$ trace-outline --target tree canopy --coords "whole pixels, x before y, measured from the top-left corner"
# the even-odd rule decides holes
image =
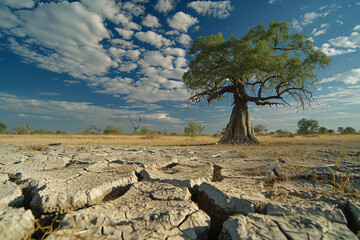
[[[309,119],[302,118],[302,119],[298,121],[298,134],[310,134],[317,133],[319,130],[319,124],[317,120],[311,120],[313,119],[307,120]]]
[[[204,101],[221,100],[226,93],[237,94],[242,100],[260,105],[269,105],[290,104],[290,98],[294,99],[302,107],[308,106],[312,101],[311,86],[318,82],[315,71],[318,67],[323,68],[327,67],[331,60],[320,50],[314,50],[312,41],[306,39],[306,35],[299,33],[291,34],[289,29],[290,23],[272,21],[267,29],[261,24],[253,28],[244,36],[239,39],[231,35],[230,40],[225,41],[221,33],[205,37],[199,37],[192,46],[189,53],[197,56],[189,63],[189,70],[184,74],[183,79],[188,89],[193,90],[194,95],[190,98],[190,102],[198,103]]]
[[[194,121],[192,120],[187,123],[187,127],[184,128],[184,133],[188,135],[197,135],[201,134],[202,130],[202,127]]]

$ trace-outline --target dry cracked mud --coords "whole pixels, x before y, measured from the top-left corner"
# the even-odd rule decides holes
[[[329,143],[320,145],[287,145],[277,149],[265,146],[243,146],[239,148],[230,145],[167,147],[144,147],[59,145],[25,145],[3,144],[0,148],[0,239],[98,239],[358,239],[360,231],[360,146]]]

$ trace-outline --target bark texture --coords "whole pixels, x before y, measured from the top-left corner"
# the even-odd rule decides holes
[[[253,127],[249,111],[246,102],[235,102],[235,104],[228,124],[227,125],[224,135],[222,137],[219,141],[219,143],[235,142],[236,143],[251,143],[260,144],[259,140],[255,136]]]

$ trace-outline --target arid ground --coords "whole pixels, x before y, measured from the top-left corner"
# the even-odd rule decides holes
[[[0,228],[0,239],[44,238],[51,239],[242,239],[358,239],[360,226],[360,135],[332,135],[283,137],[273,136],[259,136],[262,145],[216,145],[218,138],[207,136],[192,137],[186,136],[133,136],[125,135],[115,136],[93,135],[0,135]]]

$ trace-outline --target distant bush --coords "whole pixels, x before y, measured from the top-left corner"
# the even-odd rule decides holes
[[[28,127],[24,126],[16,126],[13,128],[13,132],[20,135],[24,135],[29,134],[29,130]]]
[[[103,131],[102,130],[101,128],[97,128],[96,125],[91,125],[89,128],[85,129],[86,130],[82,133],[87,134],[99,134]]]
[[[104,134],[123,134],[123,131],[121,129],[111,125],[108,125],[104,130]]]
[[[179,134],[174,132],[169,134],[171,136],[178,136]]]
[[[319,134],[328,134],[329,133],[326,127],[320,127],[319,130]]]
[[[67,134],[67,132],[59,130],[58,130],[54,133],[58,135],[63,135]]]
[[[0,133],[4,133],[5,132],[7,128],[6,124],[2,123],[0,123]]]

